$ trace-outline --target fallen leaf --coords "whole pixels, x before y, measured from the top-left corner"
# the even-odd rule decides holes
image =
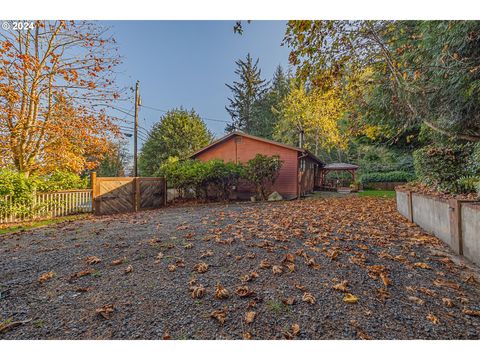
[[[101,316],[105,319],[110,319],[112,312],[113,314],[114,309],[114,305],[113,304],[109,304],[97,309],[96,308],[96,313]]]
[[[245,322],[248,324],[253,323],[254,320],[256,315],[256,312],[252,311],[250,311],[246,313],[245,318]]]
[[[293,263],[287,263],[286,266],[288,268],[289,272],[295,272],[295,264]]]
[[[343,301],[350,304],[354,304],[358,302],[359,298],[350,293],[348,293],[343,297]]]
[[[285,254],[285,255],[282,261],[283,262],[288,262],[292,263],[296,260],[295,259],[294,255],[293,255],[289,253]]]
[[[43,283],[47,281],[55,276],[55,273],[53,271],[49,271],[51,272],[44,273],[40,275],[38,279],[39,283]]]
[[[431,313],[429,313],[426,318],[432,322],[432,323],[436,325],[439,324],[439,321],[437,317]]]
[[[260,264],[260,268],[265,269],[270,268],[271,266],[271,264],[267,261],[269,260],[265,260],[265,259],[261,261]]]
[[[422,262],[418,262],[414,264],[414,266],[419,268],[426,269],[431,269],[431,267],[427,264]]]
[[[424,305],[425,303],[426,302],[422,299],[414,296],[409,296],[408,299],[413,302],[414,302],[419,305]]]
[[[313,304],[316,302],[316,298],[311,293],[305,292],[302,297],[302,299],[303,301],[308,303]]]
[[[220,283],[217,283],[214,296],[218,299],[225,299],[229,297],[229,293],[227,289],[223,287]]]
[[[82,277],[90,275],[96,271],[93,269],[87,269],[76,273],[72,275],[71,274],[70,280],[76,279]]]
[[[168,268],[168,271],[172,272],[176,271],[177,268],[176,265],[172,264],[169,264],[167,268]]]
[[[346,280],[343,281],[337,284],[333,285],[333,289],[338,290],[336,291],[347,292],[348,290],[348,281]]]
[[[218,321],[223,325],[225,323],[226,319],[226,315],[227,315],[225,310],[214,310],[210,315],[210,316]]]
[[[435,279],[433,282],[434,285],[438,287],[445,287],[450,288],[456,290],[460,289],[460,285],[452,281],[439,279]]]
[[[118,260],[113,260],[111,263],[112,266],[116,266],[122,264],[124,261],[124,259],[116,259]]]
[[[289,340],[293,339],[294,338],[300,334],[300,326],[297,324],[292,324],[290,331],[287,331],[283,333],[285,338]]]
[[[448,298],[442,298],[442,301],[445,306],[450,308],[455,306],[454,305],[454,304],[452,300]]]
[[[282,300],[283,303],[287,305],[293,305],[295,302],[295,298],[293,297],[289,297],[287,298]]]
[[[252,334],[249,332],[245,332],[243,335],[243,339],[246,340],[251,340],[252,338]]]
[[[385,286],[391,285],[391,280],[388,276],[387,274],[383,273],[382,274],[381,272],[380,277],[383,282]]]
[[[235,291],[236,294],[241,297],[246,297],[250,296],[254,294],[254,292],[249,289],[248,286],[244,285],[246,286],[239,286]]]
[[[124,270],[125,274],[131,273],[133,271],[133,267],[132,265],[128,265],[126,269]]]
[[[197,272],[200,273],[206,273],[204,272],[208,271],[209,265],[203,262],[202,262],[195,264],[193,269]]]
[[[200,258],[210,257],[214,255],[214,252],[213,251],[209,249],[210,250],[208,250],[204,252],[200,255]]]
[[[480,310],[473,310],[465,308],[462,311],[464,314],[472,316],[480,316]]]
[[[282,266],[276,265],[275,264],[272,268],[273,275],[274,274],[282,274],[283,270]]]
[[[193,286],[191,289],[191,296],[193,299],[202,298],[205,294],[206,290],[203,286],[199,285],[200,286]]]
[[[95,256],[88,256],[85,260],[85,261],[88,265],[92,265],[97,264],[101,262],[101,259]]]

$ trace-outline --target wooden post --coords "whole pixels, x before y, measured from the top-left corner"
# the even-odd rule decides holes
[[[140,183],[141,179],[139,177],[135,177],[133,181],[134,191],[134,211],[136,212],[140,210],[140,202],[141,200],[140,195],[141,197],[140,190]]]
[[[407,196],[408,214],[408,219],[410,222],[414,222],[413,211],[413,192],[411,191],[407,191]]]
[[[463,255],[463,249],[461,229],[461,202],[456,199],[449,199],[449,213],[450,229],[450,233],[452,245],[453,250],[459,255]]]
[[[91,198],[92,204],[92,211],[95,212],[96,210],[95,204],[95,200],[97,195],[96,190],[97,176],[96,172],[91,172],[91,180],[92,196],[92,200]]]

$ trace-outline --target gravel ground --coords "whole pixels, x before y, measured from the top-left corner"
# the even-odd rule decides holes
[[[456,256],[441,242],[405,220],[396,212],[394,201],[389,199],[345,197],[273,203],[215,204],[166,208],[134,214],[110,216],[64,223],[0,237],[0,339],[285,339],[480,339],[480,302],[479,269]],[[209,266],[205,272],[197,265],[203,262]],[[228,293],[228,298],[218,299],[214,295],[226,295],[223,287]]]

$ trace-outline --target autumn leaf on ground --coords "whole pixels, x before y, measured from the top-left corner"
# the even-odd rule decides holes
[[[175,263],[176,266],[179,267],[183,268],[185,267],[185,263],[183,259],[178,259]]]
[[[332,286],[334,287],[331,287],[335,290],[343,292],[347,292],[348,290],[348,281],[346,280],[343,281]]]
[[[191,287],[191,296],[193,299],[202,298],[205,294],[206,290],[203,286],[199,285],[200,286],[195,286]]]
[[[381,287],[376,289],[377,298],[383,301],[390,298],[390,295],[386,287]]]
[[[246,286],[239,286],[235,291],[236,294],[241,297],[246,297],[250,296],[254,294],[254,292],[249,289],[248,286],[244,285]]]
[[[286,305],[293,305],[295,302],[295,298],[293,297],[287,297],[287,298],[282,300],[282,302]]]
[[[310,304],[315,304],[316,300],[316,298],[311,293],[305,292],[302,297],[302,301],[306,302]]]
[[[423,287],[419,287],[417,290],[423,293],[433,297],[434,296],[436,296],[436,292],[430,289]]]
[[[363,340],[371,340],[372,338],[372,337],[366,334],[356,320],[351,320],[350,322],[351,326],[355,329],[358,337]]]
[[[209,249],[210,250],[208,250],[204,252],[200,255],[200,258],[210,257],[214,255],[214,252],[213,251]]]
[[[248,324],[253,323],[254,320],[256,315],[256,312],[252,311],[250,311],[246,313],[245,318],[245,322]]]
[[[101,316],[105,319],[110,319],[112,312],[113,314],[114,309],[114,305],[113,304],[109,304],[97,309],[96,308],[96,313]]]
[[[132,272],[133,271],[133,267],[132,265],[128,265],[126,269],[124,270],[125,274],[128,274]]]
[[[163,340],[170,340],[172,339],[168,331],[166,331],[162,337]]]
[[[226,319],[226,314],[227,316],[226,310],[214,310],[209,316],[215,319],[221,324],[223,325],[225,323]]]
[[[343,301],[350,304],[354,304],[358,302],[359,298],[354,295],[350,293],[348,293],[343,297]]]
[[[101,259],[95,256],[88,256],[85,260],[85,261],[88,265],[92,265],[97,264],[101,262]]]
[[[209,265],[203,262],[202,262],[195,264],[193,269],[197,272],[200,273],[206,273],[204,272],[208,271]]]
[[[218,299],[225,299],[229,297],[229,293],[227,289],[223,287],[220,283],[217,283],[214,296]]]
[[[273,267],[272,265],[272,270],[273,274],[274,274],[278,275],[283,273],[283,267],[279,265],[274,265]]]
[[[82,277],[90,275],[96,271],[93,269],[85,269],[87,270],[83,270],[72,275],[71,274],[70,280],[76,279]]]
[[[271,265],[268,260],[265,260],[265,259],[261,261],[260,264],[260,268],[265,269],[270,268],[271,266]]]
[[[55,276],[55,273],[53,271],[49,271],[51,272],[44,273],[39,276],[38,280],[41,284],[47,281]]]
[[[287,263],[286,266],[288,268],[289,272],[295,272],[295,264],[293,263]]]
[[[435,279],[433,282],[434,285],[438,287],[445,287],[450,288],[455,290],[459,290],[460,289],[460,285],[452,281],[445,280],[439,279]]]
[[[476,316],[479,317],[480,315],[480,310],[473,310],[465,308],[462,311],[464,314],[472,316]]]
[[[254,253],[249,253],[245,256],[250,259],[254,259],[256,256],[256,254]]]
[[[301,285],[302,284],[295,283],[294,286],[296,289],[303,291],[306,289],[305,286]]]
[[[251,340],[253,336],[252,335],[250,332],[245,332],[243,335],[243,339],[246,340]]]
[[[431,313],[429,313],[426,318],[432,322],[432,323],[436,325],[439,324],[439,321],[437,317]]]
[[[289,331],[284,332],[284,337],[289,340],[290,340],[294,338],[300,334],[300,326],[297,324],[292,324],[292,325]]]
[[[285,255],[282,261],[283,262],[288,262],[292,263],[295,262],[295,258],[293,254],[288,253],[286,254]]]
[[[455,306],[452,300],[448,298],[442,298],[442,301],[445,306],[450,308]]]
[[[381,272],[380,277],[385,286],[391,285],[391,280],[386,273],[382,273]]]
[[[424,300],[414,296],[409,296],[408,299],[413,302],[414,302],[419,305],[424,305],[425,303],[425,301]]]
[[[475,284],[479,282],[478,281],[475,276],[474,274],[470,274],[463,278],[463,280],[466,284],[467,283]]]
[[[188,243],[184,245],[184,249],[189,249],[193,248],[193,244],[192,243]]]
[[[332,250],[327,251],[326,256],[332,260],[336,260],[337,258],[340,254],[339,250],[334,249],[330,249]]]
[[[112,266],[116,266],[121,264],[126,260],[124,259],[115,259],[117,260],[113,260],[111,263]]]
[[[419,268],[426,269],[431,269],[431,267],[427,264],[422,262],[418,262],[414,264],[414,266]]]
[[[177,268],[176,265],[172,264],[169,264],[167,268],[168,268],[168,271],[172,272],[176,271]]]

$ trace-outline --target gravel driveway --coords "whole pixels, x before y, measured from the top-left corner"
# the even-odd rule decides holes
[[[240,203],[174,207],[132,214],[102,217],[64,223],[0,237],[0,331],[0,339],[284,339],[480,339],[480,293],[478,268],[453,255],[441,242],[405,220],[396,212],[394,201],[389,199],[345,197],[272,203]]]

